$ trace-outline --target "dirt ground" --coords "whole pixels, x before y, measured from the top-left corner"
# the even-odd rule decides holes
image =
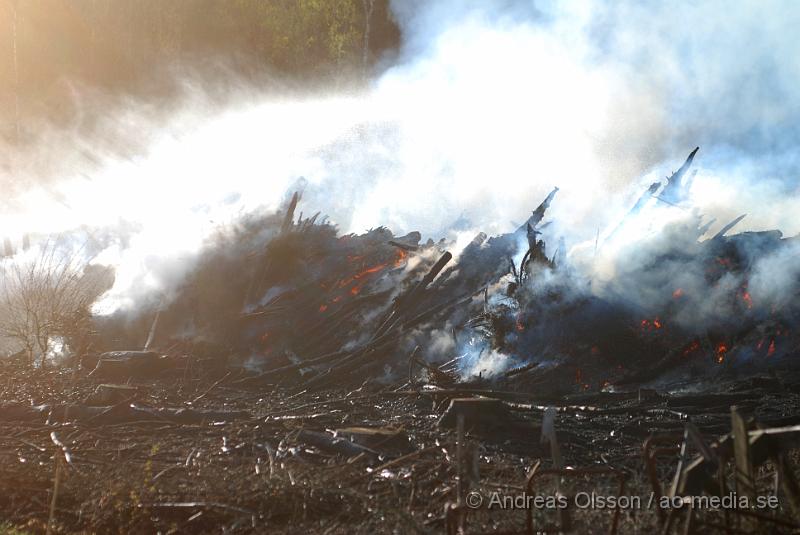
[[[555,427],[564,465],[613,472],[559,479],[542,473],[529,496],[535,531],[555,533],[559,521],[568,523],[574,533],[606,533],[615,515],[611,497],[618,496],[616,474],[624,475],[618,533],[641,533],[659,529],[658,505],[650,504],[652,488],[643,464],[642,442],[653,433],[679,433],[689,419],[711,440],[730,430],[729,405],[735,403],[764,423],[785,425],[795,418],[799,391],[783,380],[768,378],[714,386],[714,394],[641,392],[584,394],[560,399],[536,399],[535,394],[495,392],[505,409],[488,417],[465,417],[464,448],[458,449],[458,429],[438,422],[452,399],[477,395],[468,389],[412,389],[406,385],[365,385],[355,391],[295,392],[284,386],[246,383],[230,374],[215,378],[186,373],[139,383],[136,395],[122,403],[139,406],[208,409],[235,416],[185,424],[161,417],[115,422],[113,418],[83,420],[57,417],[57,410],[38,420],[14,420],[0,409],[0,533],[37,533],[46,531],[56,490],[51,529],[66,533],[443,533],[448,522],[446,512],[457,500],[461,466],[461,489],[466,505],[449,513],[451,526],[462,522],[466,533],[525,533],[527,510],[519,508],[528,476],[535,465],[540,472],[554,466],[550,448],[540,442],[544,407],[559,406]],[[68,370],[25,370],[5,364],[0,371],[2,401],[41,404],[85,403],[99,383]],[[765,512],[787,525],[762,522],[758,532],[792,532],[792,517],[781,492],[777,493],[778,509]],[[671,453],[658,464],[661,486],[668,488],[678,457]],[[774,472],[768,464],[759,471],[759,494],[774,495]],[[694,521],[724,525],[723,511],[699,511]],[[334,431],[353,440],[341,444],[328,440]],[[685,514],[676,515],[675,533],[683,529]],[[715,532],[708,524],[697,533]],[[559,498],[568,503],[559,513]]]

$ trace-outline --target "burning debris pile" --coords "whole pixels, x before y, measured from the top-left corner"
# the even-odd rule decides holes
[[[614,274],[604,279],[600,271],[580,269],[568,253],[563,237],[551,251],[543,238],[551,224],[544,219],[559,190],[554,189],[515,232],[489,238],[482,232],[454,256],[450,241],[423,241],[417,232],[397,237],[384,227],[363,234],[338,236],[336,228],[318,215],[296,217],[300,195],[295,193],[280,213],[247,218],[234,228],[221,230],[181,287],[133,313],[122,313],[100,320],[98,349],[120,350],[144,344],[173,355],[192,353],[220,365],[240,366],[249,371],[247,382],[284,382],[303,390],[338,387],[370,379],[378,381],[422,373],[433,383],[499,384],[511,389],[557,393],[606,389],[658,380],[685,380],[687,376],[711,377],[721,370],[742,375],[787,361],[798,349],[797,273],[792,261],[800,245],[797,238],[785,239],[779,231],[749,232],[727,236],[743,215],[704,240],[711,224],[683,205],[695,148],[683,166],[663,184],[656,182],[644,193],[620,224],[594,247],[595,264],[611,255]],[[617,239],[640,222],[652,202],[683,211],[683,217],[631,242]]]
[[[61,368],[0,362],[0,516],[33,531],[209,532],[362,533],[450,533],[621,532],[744,533],[768,527],[775,533],[796,533],[800,498],[796,454],[800,429],[797,356],[797,241],[774,231],[727,235],[738,219],[704,240],[710,224],[694,213],[624,241],[655,203],[681,205],[692,155],[666,185],[653,184],[614,231],[595,242],[589,270],[545,220],[558,192],[555,188],[514,232],[491,238],[480,232],[461,250],[448,241],[424,241],[418,232],[396,237],[386,227],[343,237],[324,218],[295,216],[301,196],[295,193],[280,213],[247,217],[234,227],[220,230],[179,287],[109,316],[95,317],[94,337],[83,341],[91,349]],[[476,495],[506,500],[523,493],[575,501],[590,494],[615,500],[613,507],[549,507],[499,511],[467,500]],[[773,502],[768,511],[748,504],[696,509],[683,500],[730,498]],[[649,495],[655,507],[636,506]]]

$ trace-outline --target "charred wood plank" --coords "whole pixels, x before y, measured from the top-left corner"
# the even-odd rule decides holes
[[[281,228],[281,233],[284,234],[292,228],[294,220],[294,213],[296,209],[299,199],[300,199],[299,192],[294,192],[290,202],[287,207],[285,216]]]
[[[728,232],[733,228],[747,216],[747,214],[742,214],[727,224],[716,234],[711,240],[718,240],[722,238]]]
[[[374,336],[377,337],[385,333],[393,328],[397,324],[399,320],[413,309],[417,303],[421,295],[430,284],[452,258],[452,254],[449,251],[444,253],[423,278],[406,294],[399,297],[386,318],[379,326]]]
[[[689,155],[683,165],[667,179],[667,184],[662,191],[658,198],[663,201],[667,202],[671,204],[680,201],[683,196],[681,192],[686,189],[683,180],[684,176],[690,167],[695,156],[699,149],[697,146]]]
[[[534,229],[542,220],[546,212],[553,200],[556,194],[559,190],[559,188],[555,187],[532,213],[525,223],[520,226],[515,233],[526,233],[529,224]]]
[[[388,244],[408,252],[415,252],[420,248],[416,245],[413,245],[401,243],[393,240],[389,240]]]

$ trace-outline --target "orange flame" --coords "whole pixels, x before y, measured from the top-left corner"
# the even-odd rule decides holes
[[[356,275],[353,278],[357,280],[362,278],[367,275],[371,274],[376,273],[384,269],[388,265],[385,263],[383,263],[367,268]]]
[[[343,288],[349,285],[355,281],[359,281],[369,275],[379,272],[389,265],[387,263],[382,263],[365,269],[351,277],[338,282],[337,287]],[[354,296],[360,294],[361,289],[366,282],[365,280],[359,284],[354,285],[353,287],[349,289],[349,293]],[[341,296],[337,296],[332,302],[334,303],[341,299]]]
[[[397,248],[394,264],[394,266],[397,267],[403,264],[407,258],[409,253],[402,249]]]
[[[368,275],[376,273],[384,269],[389,264],[383,263],[364,269],[364,270],[349,278],[341,281],[338,285],[341,289],[354,281],[359,280]]]
[[[773,355],[774,354],[776,349],[775,341],[776,340],[772,339],[769,346],[767,355],[768,357]]]

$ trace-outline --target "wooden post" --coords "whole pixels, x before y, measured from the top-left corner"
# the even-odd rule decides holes
[[[725,496],[727,492],[726,468],[727,464],[727,460],[720,459],[717,469],[717,477],[721,496]],[[723,508],[724,522],[726,533],[730,532],[731,524],[730,512],[727,508]]]
[[[731,406],[731,420],[734,445],[735,475],[735,486],[737,495],[747,497],[751,506],[755,503],[755,493],[754,470],[750,448],[748,429],[748,425],[736,406]],[[747,518],[739,525],[745,529],[755,527],[755,523],[753,518]]]
[[[465,472],[465,452],[464,444],[465,436],[465,418],[463,413],[459,413],[457,417],[457,500],[456,504],[458,517],[457,521],[458,529],[458,533],[464,533],[465,523],[464,496],[465,498],[466,487],[463,480]]]
[[[554,468],[560,469],[563,468],[563,463],[561,455],[560,448],[555,431],[555,420],[557,413],[557,409],[554,407],[549,407],[545,410],[543,418],[541,441],[549,443],[552,460]]]
[[[459,413],[457,416],[457,500],[459,507],[462,503],[464,488],[463,482],[464,450],[465,419],[463,413]]]
[[[672,485],[669,492],[670,498],[680,494],[681,490],[680,485],[681,477],[686,463],[689,459],[688,454],[689,440],[690,432],[687,426],[684,430],[683,440],[681,444],[679,455],[679,459]]]
[[[693,519],[694,511],[693,504],[690,502],[687,512],[686,520],[683,529],[683,535],[691,535],[695,533],[694,524]]]
[[[541,443],[549,443],[553,467],[561,470],[564,466],[555,429],[555,420],[558,412],[556,407],[549,406],[545,409],[542,422]],[[571,517],[569,509],[558,508],[557,515],[560,527],[565,533],[571,529]],[[556,479],[556,494],[561,495],[563,490],[561,477]]]
[[[795,477],[793,473],[793,468],[788,457],[783,451],[777,457],[776,468],[779,479],[780,487],[783,491],[786,499],[788,503],[787,507],[796,517],[800,518],[800,485]]]
[[[46,530],[46,535],[50,535],[53,531],[57,504],[61,482],[62,470],[61,464],[63,452],[57,447],[54,456],[54,476],[52,494],[49,509],[48,520]]]
[[[734,455],[736,467],[736,490],[738,494],[748,496],[749,499],[754,500],[755,496],[754,471],[750,449],[747,423],[738,410],[737,406],[731,406],[731,416],[732,430],[734,441]]]

